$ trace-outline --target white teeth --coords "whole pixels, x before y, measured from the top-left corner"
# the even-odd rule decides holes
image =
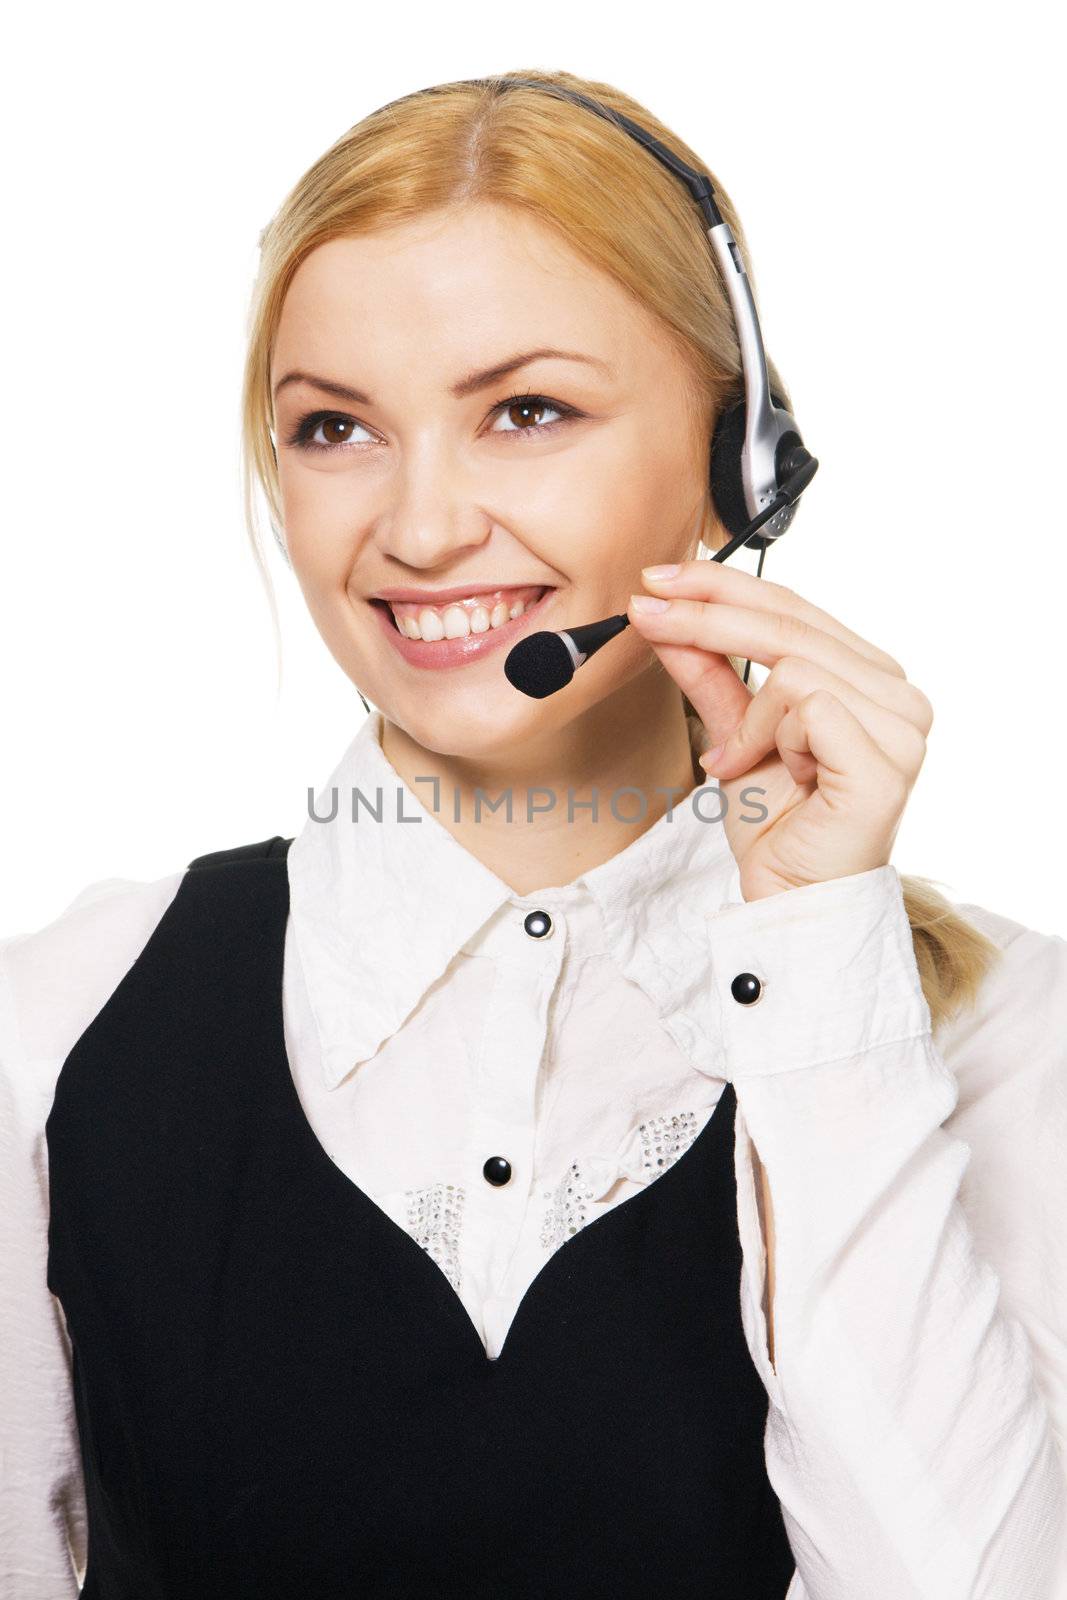
[[[459,606],[451,606],[443,613],[443,636],[447,638],[458,638],[467,637],[472,633],[483,633],[490,628],[490,616],[484,606],[476,606],[469,614]],[[434,637],[423,632],[422,638]]]
[[[483,605],[477,605],[468,613],[462,606],[452,605],[440,614],[426,606],[417,615],[392,613],[399,630],[408,638],[435,642],[445,638],[461,638],[486,632],[520,616],[531,606],[537,603],[537,598],[527,602],[519,600],[510,605],[502,599],[493,605],[491,612]]]

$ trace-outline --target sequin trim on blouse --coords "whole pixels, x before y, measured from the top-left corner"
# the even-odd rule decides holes
[[[460,1286],[459,1239],[464,1210],[465,1190],[460,1186],[439,1182],[417,1190],[406,1190],[408,1229],[417,1242],[436,1262],[457,1292]]]
[[[546,1250],[553,1251],[567,1238],[576,1233],[588,1221],[587,1204],[593,1197],[593,1190],[585,1181],[579,1164],[576,1160],[568,1168],[554,1190],[545,1191],[545,1196],[550,1202],[542,1225],[541,1244]]]
[[[687,1111],[676,1114],[658,1116],[641,1125],[639,1130],[643,1148],[643,1165],[654,1177],[673,1164],[691,1145],[698,1131],[698,1119],[695,1113]]]
[[[582,1228],[589,1220],[588,1204],[599,1197],[597,1191],[588,1181],[579,1161],[573,1161],[554,1190],[546,1190],[543,1197],[549,1201],[542,1227],[541,1244],[545,1250],[552,1251]],[[653,1181],[685,1153],[699,1132],[700,1119],[694,1111],[657,1116],[640,1125],[641,1163],[649,1181]]]

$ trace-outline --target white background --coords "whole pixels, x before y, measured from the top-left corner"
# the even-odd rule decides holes
[[[284,633],[281,692],[269,611],[242,525],[238,471],[238,410],[244,330],[260,231],[297,177],[341,133],[385,100],[438,81],[509,70],[562,68],[621,86],[683,135],[735,199],[749,238],[765,334],[821,469],[788,536],[768,553],[765,569],[897,656],[936,708],[928,757],[898,835],[894,864],[1044,931],[1063,932],[1064,553],[1060,71],[1052,6],[702,5],[692,21],[665,8],[592,6],[192,4],[19,7],[6,30],[8,65],[3,102],[4,283],[2,684],[4,772],[0,936],[43,926],[91,881],[170,874],[201,852],[296,830],[364,714],[355,690],[327,653],[267,532]]]

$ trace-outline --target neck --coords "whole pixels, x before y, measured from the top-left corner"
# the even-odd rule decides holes
[[[381,750],[396,772],[459,843],[520,896],[571,883],[575,877],[618,854],[705,781],[703,772],[695,765],[681,695],[674,681],[659,667],[646,671],[563,727],[470,757],[426,749],[397,724],[383,718]],[[440,780],[436,796],[429,777]]]

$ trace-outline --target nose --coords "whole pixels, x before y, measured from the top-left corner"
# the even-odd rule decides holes
[[[478,502],[473,476],[444,437],[424,438],[406,451],[398,461],[387,502],[377,522],[376,541],[380,550],[400,565],[416,570],[446,568],[454,557],[487,541],[493,529],[493,519]]]

